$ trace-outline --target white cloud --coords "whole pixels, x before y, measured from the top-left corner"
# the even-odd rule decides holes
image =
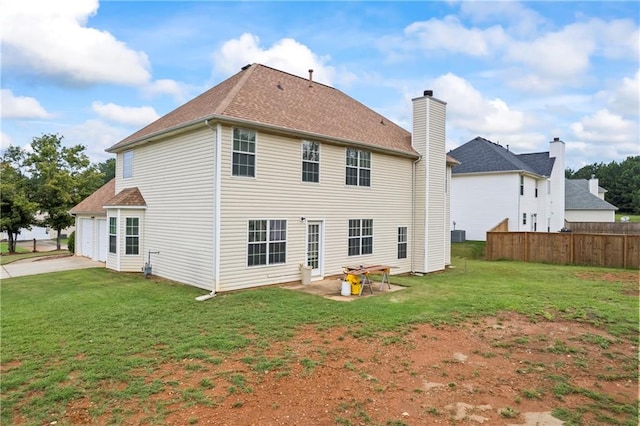
[[[498,46],[503,44],[506,40],[503,29],[497,25],[486,29],[472,28],[466,28],[457,17],[448,16],[443,20],[433,19],[414,23],[405,28],[405,35],[409,38],[416,38],[418,43],[417,47],[426,51],[443,50],[454,53],[462,53],[474,56],[488,56]]]
[[[112,157],[114,155],[105,152],[105,149],[113,145],[123,139],[131,133],[130,129],[121,128],[110,126],[100,120],[89,120],[82,123],[62,129],[60,133],[64,135],[65,144],[70,145],[80,144],[86,147],[85,153],[88,155],[92,162],[100,162]]]
[[[40,104],[37,99],[31,97],[19,96],[15,96],[11,90],[7,89],[2,89],[0,93],[1,105],[0,111],[2,118],[17,119],[39,119],[52,117],[52,114],[48,113]]]
[[[589,28],[581,24],[570,25],[559,31],[548,33],[532,41],[518,41],[510,44],[506,54],[507,59],[524,65],[536,71],[546,77],[568,79],[586,71],[590,65],[589,58],[596,48],[596,44]]]
[[[14,144],[13,140],[9,135],[4,132],[0,132],[0,149],[3,150]]]
[[[226,41],[219,50],[213,54],[215,71],[229,75],[238,72],[242,66],[253,63],[259,63],[303,77],[308,77],[308,69],[314,69],[313,79],[322,83],[331,85],[335,78],[336,74],[334,67],[326,65],[329,59],[327,56],[319,56],[314,53],[306,46],[290,38],[282,38],[269,48],[260,47],[260,41],[258,37],[249,33],[244,33],[239,38]]]
[[[611,112],[624,117],[637,117],[640,113],[640,70],[638,70],[634,76],[624,78],[615,85],[612,89],[599,92],[595,98],[604,100],[611,110]]]
[[[100,102],[92,102],[92,110],[101,118],[110,122],[136,127],[143,127],[158,119],[159,117],[154,108],[149,106],[137,107],[130,107],[118,105],[112,103],[104,104]]]
[[[589,116],[585,116],[578,122],[573,123],[571,127],[578,139],[588,143],[592,142],[602,144],[606,144],[610,146],[622,144],[634,144],[638,151],[638,126],[637,122],[627,120],[620,116],[612,113],[606,109],[602,109]]]
[[[145,84],[150,78],[148,57],[142,52],[134,51],[123,42],[118,40],[110,33],[86,26],[88,18],[96,14],[98,7],[98,0],[39,1],[35,0],[2,0],[1,5],[0,26],[2,30],[2,45],[3,67],[18,70],[23,73],[45,76],[73,84],[109,83],[129,85]]]
[[[433,86],[437,97],[447,101],[448,115],[452,125],[473,131],[480,135],[517,133],[523,130],[525,122],[523,113],[510,108],[505,101],[499,98],[491,99],[485,99],[480,92],[464,79],[453,74],[449,73],[435,79]]]
[[[160,79],[152,82],[143,87],[142,92],[149,97],[154,97],[160,95],[171,95],[175,101],[180,104],[187,102],[191,97],[194,92],[200,88],[195,88],[171,79]]]

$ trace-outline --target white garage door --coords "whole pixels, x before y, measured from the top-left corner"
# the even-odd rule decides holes
[[[79,247],[81,251],[77,254],[88,257],[93,258],[93,249],[94,239],[93,237],[94,233],[93,229],[94,223],[93,219],[80,219],[80,234],[81,239]]]

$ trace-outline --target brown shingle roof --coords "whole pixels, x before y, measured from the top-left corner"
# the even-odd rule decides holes
[[[103,208],[105,202],[114,197],[115,193],[115,178],[109,181],[71,209],[70,214],[106,214],[106,209]]]
[[[131,144],[177,128],[209,119],[249,121],[291,131],[297,131],[349,142],[365,144],[370,146],[416,156],[416,152],[411,146],[411,133],[338,90],[334,88],[296,76],[259,64],[251,64],[238,73],[109,148],[107,152],[117,152]]]
[[[105,202],[104,206],[126,206],[139,207],[146,206],[146,203],[142,195],[137,187],[124,189],[114,197],[109,200]]]

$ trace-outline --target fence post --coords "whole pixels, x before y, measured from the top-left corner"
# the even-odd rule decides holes
[[[34,238],[33,241],[33,248],[32,252],[34,252],[34,254],[37,250],[36,249],[36,238]]]
[[[574,249],[575,251],[574,244],[575,244],[574,239],[574,234],[572,233],[570,233],[570,264],[573,265],[574,265],[575,261],[574,260]]]
[[[627,236],[625,233],[623,236],[623,268],[626,269],[627,267]]]

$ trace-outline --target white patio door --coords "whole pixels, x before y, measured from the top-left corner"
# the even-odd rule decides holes
[[[307,266],[312,266],[312,276],[317,276],[321,275],[322,271],[323,252],[322,223],[321,221],[307,221],[307,247],[306,252]]]

